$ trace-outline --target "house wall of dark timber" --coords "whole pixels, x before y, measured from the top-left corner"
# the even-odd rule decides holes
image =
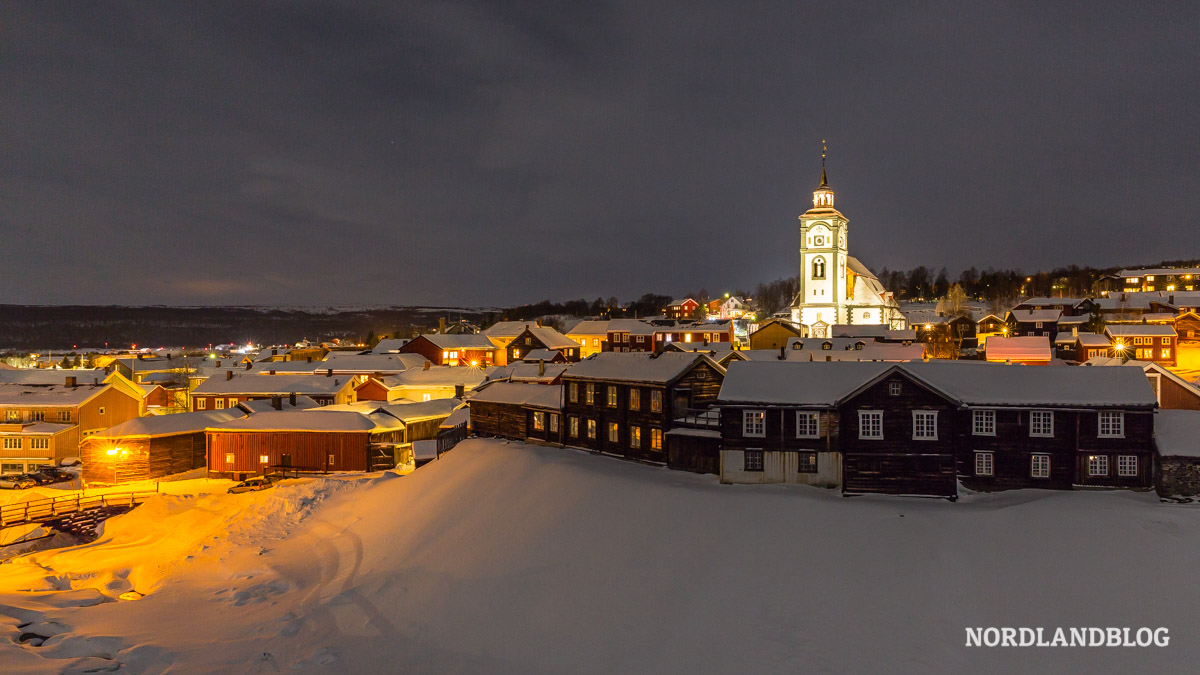
[[[845,492],[925,495],[932,496],[956,497],[957,487],[952,420],[953,402],[927,389],[900,372],[894,372],[846,401],[840,410],[839,430],[844,461],[843,488]],[[913,440],[913,413],[916,409],[937,411],[937,440]],[[860,439],[859,410],[878,410],[883,412],[883,439]],[[892,382],[900,382],[900,395],[893,395],[888,391]]]
[[[83,463],[83,478],[89,484],[100,484],[111,485],[144,480],[153,480],[205,466],[206,436],[204,431],[167,436],[116,441],[112,439],[88,439],[83,444],[81,459]],[[115,455],[108,455],[107,451],[116,448],[122,451]]]
[[[677,434],[666,434],[667,466],[671,469],[697,473],[720,474],[720,459],[721,439],[705,436]]]
[[[1178,336],[1178,341],[1187,344],[1195,344],[1200,341],[1200,316],[1193,312],[1189,312],[1176,317],[1174,326]]]
[[[501,403],[478,401],[471,401],[470,408],[471,431],[477,436],[496,437],[517,440],[523,440],[526,436],[526,414],[524,406],[520,404]]]
[[[567,426],[566,444],[616,455],[635,460],[665,463],[667,459],[665,434],[673,427],[674,420],[684,415],[687,410],[707,408],[714,402],[720,390],[723,374],[704,361],[698,360],[695,365],[674,381],[667,383],[641,383],[593,378],[572,377],[568,368],[563,378],[568,400],[563,408]],[[655,390],[663,396],[661,410],[653,411],[652,400]],[[636,389],[639,393],[638,409],[630,409],[630,392]],[[595,387],[594,403],[587,404],[586,388],[589,384]],[[588,419],[596,422],[596,438],[588,438]],[[571,418],[578,418],[578,437],[570,434]],[[652,447],[655,430],[663,435],[661,447]],[[633,446],[631,434],[633,428],[640,430],[640,442]],[[571,382],[578,386],[576,401],[570,400]],[[609,387],[616,390],[615,404],[609,404]],[[616,440],[612,440],[609,429],[611,424],[616,424]]]
[[[536,349],[551,349],[530,331],[526,329],[505,347],[507,363],[514,363],[519,361],[530,351]],[[574,346],[559,349],[567,362],[575,362],[579,361],[580,346],[573,342]]]
[[[1158,381],[1158,392],[1160,408],[1169,409],[1200,410],[1200,396],[1194,390],[1188,389],[1168,378],[1156,373],[1147,373],[1151,378],[1152,387],[1155,383],[1155,377]]]

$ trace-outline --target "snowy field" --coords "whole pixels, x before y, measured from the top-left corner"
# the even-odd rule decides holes
[[[24,556],[0,567],[0,671],[19,674],[121,667],[123,672],[238,673],[290,672],[924,672],[1195,672],[1200,666],[1200,507],[1161,504],[1151,493],[1028,491],[962,497],[959,502],[881,497],[842,498],[835,492],[800,486],[722,486],[712,477],[678,473],[560,449],[472,439],[413,475],[307,479],[256,494],[168,494],[110,522],[94,544]],[[1168,627],[1171,645],[1164,648],[965,648],[965,627]]]

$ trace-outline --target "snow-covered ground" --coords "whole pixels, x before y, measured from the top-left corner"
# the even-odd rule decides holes
[[[997,672],[1018,670],[1083,672],[1194,672],[1200,660],[1199,508],[1161,504],[1151,493],[1027,491],[963,497],[960,501],[842,496],[807,486],[723,486],[712,477],[667,471],[566,450],[472,439],[413,475],[306,479],[251,494],[164,495],[110,522],[94,544],[24,556],[0,567],[0,669],[10,674],[122,666],[130,672],[631,672]],[[965,648],[965,627],[1168,627],[1172,642],[1165,648]],[[51,636],[40,646],[17,644],[22,633]]]

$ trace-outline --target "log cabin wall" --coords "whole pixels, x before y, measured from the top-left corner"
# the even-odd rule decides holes
[[[262,473],[265,466],[282,466],[285,454],[290,458],[290,466],[300,470],[319,471],[367,471],[367,455],[368,433],[364,431],[348,432],[228,431],[208,430],[208,469],[211,475],[252,475]]]

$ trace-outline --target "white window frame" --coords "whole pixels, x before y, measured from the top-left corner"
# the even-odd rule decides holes
[[[796,438],[820,438],[820,420],[819,413],[808,411],[796,411]],[[808,432],[802,434],[802,429]]]
[[[579,438],[579,417],[575,416],[570,416],[568,419],[568,428],[569,436],[573,438]]]
[[[620,431],[619,433],[620,425],[616,422],[608,422],[608,442],[613,443],[620,443]]]
[[[196,410],[205,410],[207,407],[207,399],[201,397],[196,399],[196,404],[195,406]]]
[[[269,462],[269,456],[267,455],[260,455],[260,464],[268,464]]]
[[[215,409],[220,410],[224,409],[225,405],[225,399],[219,397],[215,399]]]
[[[1092,477],[1109,476],[1108,455],[1099,454],[1101,455],[1088,455],[1087,462],[1088,476]],[[1096,471],[1098,467],[1103,467],[1103,472]]]
[[[607,406],[613,408],[618,407],[618,389],[616,385],[609,385],[607,388]]]
[[[1135,455],[1118,455],[1117,460],[1117,466],[1118,470],[1117,475],[1120,477],[1136,477],[1138,474],[1138,457]]]
[[[651,428],[651,440],[650,442],[651,450],[660,451],[663,449],[663,432],[661,428]]]
[[[44,450],[49,449],[49,437],[30,437],[30,450]]]
[[[989,451],[976,451],[974,454],[974,475],[979,476],[994,476],[994,453]]]
[[[912,417],[913,428],[912,440],[931,440],[936,441],[938,438],[937,425],[938,411],[932,410],[912,410]],[[932,419],[932,434],[917,434],[928,423],[930,416]],[[922,419],[925,421],[918,424],[918,419]]]
[[[1099,438],[1124,438],[1124,411],[1099,411],[1097,423],[1098,423],[1097,432]],[[1106,420],[1110,421],[1106,425]]]
[[[883,411],[879,410],[858,410],[859,434],[859,438],[866,440],[881,440],[884,438],[883,425]],[[868,420],[871,420],[870,425],[872,430],[877,429],[877,434],[870,434],[866,433]]]
[[[1051,472],[1051,462],[1049,454],[1039,453],[1031,454],[1030,474],[1031,478],[1044,479],[1050,478]]]
[[[1050,438],[1054,437],[1054,415],[1053,411],[1041,410],[1031,410],[1029,418],[1029,437]],[[1038,427],[1035,423],[1035,418],[1044,419],[1049,419],[1048,432],[1041,432],[1037,431]]]
[[[8,450],[18,450],[22,449],[22,439],[19,437],[5,437],[3,440],[3,449]]]
[[[559,415],[556,413],[550,413],[548,417],[548,428],[551,433],[557,433],[559,430]]]
[[[996,410],[977,410],[972,410],[972,435],[981,436],[996,436]]]
[[[631,449],[641,449],[641,427],[635,425],[629,426],[629,444]]]
[[[765,437],[765,410],[743,410],[743,437]]]

